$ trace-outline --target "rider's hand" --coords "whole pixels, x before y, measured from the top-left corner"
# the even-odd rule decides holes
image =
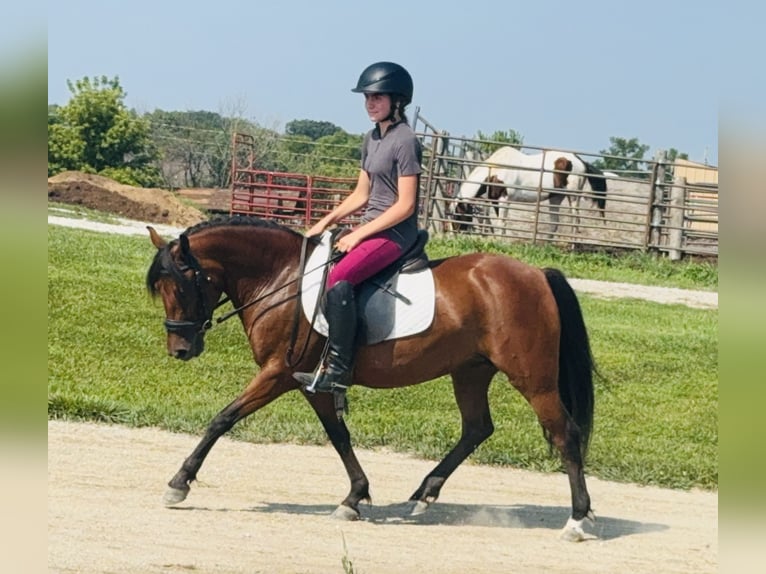
[[[319,221],[310,228],[305,234],[306,237],[311,237],[321,235],[325,231],[326,225],[321,221]]]
[[[334,248],[338,251],[346,253],[353,249],[355,247],[361,242],[363,238],[356,232],[352,232],[344,235],[336,242]]]

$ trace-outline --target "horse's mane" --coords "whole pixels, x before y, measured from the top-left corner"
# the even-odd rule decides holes
[[[208,230],[230,226],[245,226],[265,229],[280,230],[296,236],[301,236],[301,234],[287,227],[273,221],[249,216],[230,216],[218,215],[187,228],[182,234],[189,236]],[[170,275],[176,282],[184,282],[185,278],[171,256],[171,250],[180,240],[174,239],[157,251],[147,273],[146,282],[147,289],[152,296],[157,296],[155,285],[162,275]]]
[[[218,215],[187,228],[184,232],[185,235],[192,235],[201,231],[219,227],[230,226],[250,226],[259,227],[267,229],[277,229],[297,235],[301,234],[285,226],[270,220],[262,219],[255,217],[238,215],[232,216]]]

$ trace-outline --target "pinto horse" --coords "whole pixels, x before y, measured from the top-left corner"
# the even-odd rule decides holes
[[[424,512],[439,496],[446,479],[494,430],[488,402],[488,387],[499,370],[533,407],[550,447],[558,451],[570,482],[572,511],[561,535],[568,540],[583,540],[582,520],[593,518],[583,467],[593,421],[595,368],[580,305],[571,286],[559,270],[535,268],[503,254],[475,253],[427,261],[435,283],[434,319],[426,331],[397,340],[388,340],[359,348],[352,383],[378,389],[409,386],[450,374],[463,428],[459,440],[412,494],[413,514]],[[350,434],[331,393],[307,394],[292,377],[294,371],[312,371],[320,358],[325,338],[313,329],[303,313],[299,313],[302,249],[312,253],[317,242],[274,222],[247,217],[230,217],[199,223],[168,243],[149,226],[150,238],[157,250],[145,279],[150,293],[163,299],[168,354],[185,362],[203,353],[205,331],[213,325],[213,311],[224,296],[234,305],[260,369],[240,395],[213,417],[202,440],[168,483],[165,502],[168,506],[185,500],[204,460],[216,441],[238,422],[289,391],[302,392],[315,411],[344,466],[350,481],[350,491],[332,515],[347,520],[359,519],[359,502],[370,501],[368,480],[352,448]],[[293,358],[292,346],[297,340],[305,352]]]
[[[528,203],[549,200],[550,212],[553,234],[558,230],[560,204],[567,198],[571,207],[574,199],[579,204],[580,197],[586,195],[592,199],[603,219],[605,215],[607,187],[603,172],[575,154],[567,152],[548,152],[527,154],[510,145],[498,149],[481,164],[475,167],[461,185],[453,204],[453,217],[457,223],[456,230],[465,231],[476,212],[474,200],[486,196],[501,226],[506,221],[510,202]],[[585,190],[586,183],[590,186],[591,192]]]

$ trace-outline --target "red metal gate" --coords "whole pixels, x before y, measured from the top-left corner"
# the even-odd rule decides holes
[[[356,182],[355,178],[335,178],[303,174],[263,170],[255,168],[254,137],[244,134],[234,134],[232,161],[232,188],[230,213],[256,216],[265,219],[275,220],[286,226],[303,229],[309,227],[340,203],[353,189]]]

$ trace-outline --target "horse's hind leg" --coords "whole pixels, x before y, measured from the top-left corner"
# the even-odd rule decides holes
[[[527,393],[523,388],[519,389],[533,408],[543,429],[545,437],[551,445],[557,449],[565,466],[570,485],[572,509],[572,515],[564,529],[562,537],[574,541],[584,540],[585,536],[581,526],[584,519],[593,517],[590,505],[591,501],[587,489],[584,476],[581,432],[563,407],[557,387],[554,386],[550,391],[537,393]]]
[[[190,489],[190,483],[196,479],[197,474],[210,450],[221,436],[231,429],[236,423],[280,396],[285,392],[295,388],[291,381],[289,374],[270,373],[265,368],[253,379],[240,396],[219,412],[211,421],[204,436],[188,458],[184,460],[181,467],[168,484],[169,488],[164,497],[165,505],[170,506],[183,501],[187,496]]]
[[[333,513],[333,517],[345,520],[357,520],[360,515],[358,505],[361,500],[371,501],[369,493],[369,482],[356,456],[351,443],[350,434],[344,421],[338,418],[335,407],[332,393],[319,393],[314,395],[307,396],[309,402],[314,409],[334,447],[340,457],[348,475],[351,486],[349,493]]]
[[[454,395],[461,414],[462,424],[461,436],[458,442],[445,457],[424,479],[419,487],[409,499],[415,502],[412,512],[413,515],[422,513],[427,509],[428,505],[439,497],[440,491],[447,479],[462,462],[483,442],[493,433],[494,427],[491,418],[487,396],[489,384],[497,370],[491,363],[481,361],[464,366],[452,373]]]

